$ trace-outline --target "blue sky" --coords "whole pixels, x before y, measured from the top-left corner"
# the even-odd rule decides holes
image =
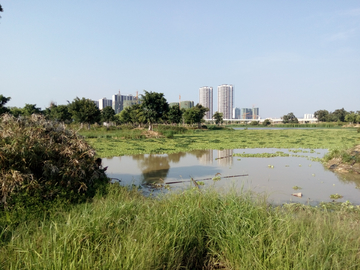
[[[12,97],[8,105],[22,107],[27,103],[46,108],[52,100],[58,104],[66,104],[66,100],[72,101],[76,97],[84,97],[97,100],[103,97],[109,98],[120,90],[122,94],[141,94],[144,90],[164,93],[169,102],[178,101],[179,95],[185,100],[199,101],[198,87],[210,86],[214,87],[214,112],[217,108],[217,86],[223,84],[235,85],[235,107],[259,107],[261,117],[278,117],[291,112],[299,117],[320,109],[334,110],[340,108],[356,111],[360,109],[360,2],[323,0],[311,1],[248,1],[212,0],[172,1],[69,0],[55,1],[36,0],[30,1],[0,0],[4,12],[0,14],[0,94]]]

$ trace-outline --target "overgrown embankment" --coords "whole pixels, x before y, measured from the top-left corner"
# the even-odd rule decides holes
[[[200,191],[191,189],[178,194],[169,194],[160,199],[156,198],[145,198],[138,193],[113,184],[107,197],[97,197],[93,203],[78,205],[68,212],[59,208],[51,214],[50,219],[44,219],[42,215],[27,221],[14,228],[10,226],[3,229],[1,234],[0,265],[6,269],[204,269],[344,269],[359,268],[360,232],[357,228],[360,221],[360,209],[347,203],[339,204],[327,204],[315,207],[294,204],[281,207],[272,207],[267,204],[265,198],[259,198],[250,193],[221,195],[215,191]]]
[[[331,151],[326,155],[324,159],[326,163],[326,165],[329,169],[341,174],[352,173],[360,175],[360,145],[357,145],[349,149],[336,149]]]

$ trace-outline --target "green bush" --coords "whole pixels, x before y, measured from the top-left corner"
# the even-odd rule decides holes
[[[254,126],[259,124],[259,121],[252,121],[251,120],[250,125],[254,125]]]
[[[107,183],[107,179],[104,173],[99,174],[95,164],[95,152],[80,135],[61,124],[46,120],[43,116],[33,115],[28,118],[18,118],[5,114],[0,119],[0,210],[22,207],[26,207],[60,199],[67,202],[79,202],[95,195],[96,190]]]

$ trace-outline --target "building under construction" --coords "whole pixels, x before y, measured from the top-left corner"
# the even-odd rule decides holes
[[[179,106],[179,103],[180,105],[180,109],[188,109],[194,107],[194,101],[180,101],[180,103],[179,102],[173,102],[169,103],[169,107],[175,106]]]

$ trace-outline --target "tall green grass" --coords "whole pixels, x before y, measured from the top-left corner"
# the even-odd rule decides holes
[[[359,209],[347,204],[338,205],[338,210],[329,210],[325,207],[315,207],[299,205],[289,205],[282,207],[272,207],[262,198],[248,192],[223,194],[212,191],[190,189],[180,193],[172,193],[159,198],[145,198],[135,190],[112,185],[107,197],[97,197],[93,203],[74,206],[70,211],[62,210],[53,213],[51,218],[44,218],[41,214],[36,218],[15,226],[2,227],[2,236],[5,232],[10,236],[2,239],[0,251],[0,266],[5,269],[212,269],[223,267],[230,269],[355,269],[360,267],[359,253],[360,243],[360,232],[357,228],[360,221]]]

